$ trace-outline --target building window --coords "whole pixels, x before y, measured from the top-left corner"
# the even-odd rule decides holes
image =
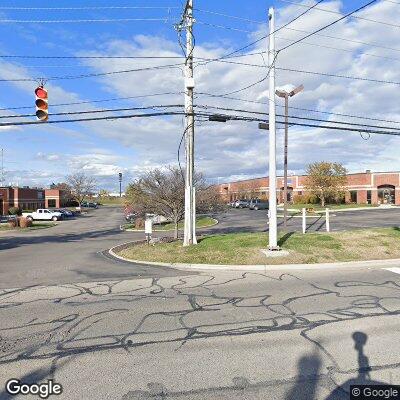
[[[353,203],[357,203],[357,191],[353,190],[351,190],[350,193],[350,202]]]
[[[371,190],[367,190],[367,204],[372,204],[372,192]]]
[[[49,208],[53,208],[56,207],[56,200],[54,199],[48,199],[48,206]]]

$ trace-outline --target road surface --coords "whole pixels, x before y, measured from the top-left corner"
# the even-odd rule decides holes
[[[10,397],[5,388],[6,381],[15,378],[27,383],[42,382],[52,379],[63,386],[63,395],[51,398],[74,400],[215,399],[253,399],[315,400],[349,399],[348,391],[352,383],[400,383],[400,265],[389,270],[377,265],[368,269],[350,265],[346,270],[325,269],[320,271],[271,271],[267,274],[231,272],[189,273],[171,269],[121,263],[104,256],[102,251],[116,244],[142,237],[143,233],[121,232],[118,227],[122,217],[118,208],[104,208],[76,220],[62,222],[56,227],[40,231],[0,235],[0,400],[30,397]],[[211,230],[217,232],[266,229],[262,214],[243,210],[233,210],[220,217],[221,223]],[[369,214],[370,223],[397,223],[395,215],[382,214],[378,219]]]

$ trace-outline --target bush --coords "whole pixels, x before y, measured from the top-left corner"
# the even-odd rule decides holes
[[[18,207],[10,207],[8,211],[8,214],[11,215],[21,215],[22,213],[21,209]]]
[[[13,219],[8,221],[8,225],[12,228],[17,228],[18,226],[18,221],[17,219]]]
[[[135,229],[143,229],[145,226],[145,220],[142,218],[137,218],[135,221]]]
[[[31,220],[24,217],[19,217],[18,219],[18,223],[21,228],[24,228],[31,227],[33,224]]]
[[[302,195],[297,195],[293,196],[293,200],[294,204],[318,204],[319,202],[319,200],[317,196],[312,194],[306,194]]]

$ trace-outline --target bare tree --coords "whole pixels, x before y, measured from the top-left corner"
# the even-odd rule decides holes
[[[89,176],[82,172],[78,172],[67,176],[67,184],[69,185],[73,199],[77,201],[80,207],[85,198],[93,194],[96,188],[96,181],[94,177]]]
[[[338,163],[322,162],[316,162],[308,165],[306,172],[308,176],[305,185],[306,189],[317,196],[320,200],[322,208],[324,207],[327,199],[330,198],[339,198],[344,191],[344,187],[347,179],[346,177],[347,171],[345,167]]]
[[[155,169],[146,173],[129,185],[126,191],[126,205],[134,210],[139,215],[144,216],[145,213],[154,213],[164,216],[174,224],[174,237],[178,239],[178,225],[184,216],[184,197],[185,192],[184,185],[181,169],[171,166],[164,169]],[[205,183],[202,175],[196,173],[194,179],[196,189],[197,205],[197,209],[209,209],[212,202],[211,198],[214,194]]]

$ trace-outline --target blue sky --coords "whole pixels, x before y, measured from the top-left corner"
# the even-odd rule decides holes
[[[5,183],[45,186],[53,182],[63,181],[66,175],[81,169],[97,177],[99,187],[116,190],[118,186],[117,173],[123,171],[125,184],[147,169],[177,163],[176,153],[182,130],[182,119],[169,117],[145,121],[134,120],[106,122],[45,125],[0,130],[0,147],[4,148]],[[49,20],[161,18],[167,21],[95,23],[0,23],[0,55],[72,56],[77,55],[181,55],[173,23],[178,21],[182,1],[152,1],[151,6],[171,8],[149,9],[78,10],[7,10],[3,7],[39,8],[52,7],[150,6],[148,1],[58,1],[54,4],[23,0],[1,2],[0,20]],[[353,41],[384,44],[397,48],[398,28],[355,19],[350,19],[329,29],[326,34],[349,39],[354,42],[317,37],[282,56],[277,65],[308,70],[389,80],[400,81],[396,51],[357,44]],[[52,104],[105,99],[183,90],[182,71],[173,69],[81,79],[48,81],[50,112],[165,104],[182,104],[182,95],[118,101],[52,108]],[[260,21],[266,20],[267,8],[272,5],[277,8],[277,26],[304,11],[304,7],[287,2],[208,0],[195,0],[195,19],[196,56],[215,57],[245,45],[264,33],[267,25],[212,14],[219,13]],[[196,166],[213,182],[267,174],[267,137],[253,125],[236,123],[216,126],[204,123],[196,131]],[[277,86],[304,84],[306,90],[292,102],[297,107],[395,120],[398,113],[396,86],[297,74],[277,71]],[[371,138],[368,142],[356,135],[327,133],[322,129],[292,128],[289,167],[293,173],[302,173],[308,162],[322,159],[343,162],[351,172],[369,168],[380,170],[400,169],[396,137]],[[1,58],[0,79],[15,79],[75,75],[166,64],[172,60],[107,60],[23,59]],[[266,71],[249,67],[214,63],[195,70],[197,90],[209,93],[226,93],[257,80]],[[26,109],[0,111],[3,115],[34,112],[34,82],[1,82],[0,108],[32,106]],[[312,31],[337,18],[337,12],[345,13],[361,5],[364,1],[323,1],[320,7],[334,12],[314,11],[291,27]],[[359,15],[395,24],[400,6],[384,0]],[[266,111],[266,106],[199,97],[196,103]],[[239,95],[242,99],[265,100],[268,87],[265,83]],[[278,46],[299,37],[301,33],[286,30],[277,41]],[[242,60],[260,63],[263,59],[250,56]],[[255,50],[266,50],[266,41],[261,41]],[[340,47],[341,51],[318,47],[318,45]],[[322,114],[310,114],[314,117],[335,118]],[[222,25],[223,29],[205,24]],[[278,135],[278,154],[281,145]],[[364,124],[372,121],[358,120]],[[313,4],[310,0],[302,4]]]

